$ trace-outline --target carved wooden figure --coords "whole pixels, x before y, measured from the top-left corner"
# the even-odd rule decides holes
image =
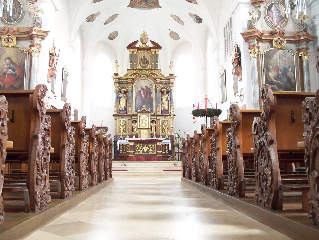
[[[211,187],[217,190],[222,190],[223,188],[223,181],[224,183],[223,176],[223,171],[222,152],[222,148],[221,150],[222,142],[222,125],[219,124],[219,120],[216,116],[212,118],[211,119],[210,127],[212,128],[212,132],[210,138],[210,146],[211,156],[210,160],[211,172]]]
[[[7,153],[6,153],[8,129],[7,123],[8,119],[7,115],[8,113],[8,103],[6,100],[5,96],[0,95],[0,100],[0,227],[4,222],[4,212],[3,199],[2,192],[3,188],[4,180],[5,162]]]
[[[198,182],[199,180],[199,161],[200,149],[199,151],[200,138],[201,134],[198,134],[196,130],[194,132],[194,136],[192,142],[192,178],[193,181]]]
[[[237,104],[231,104],[230,108],[229,108],[232,119],[231,126],[228,130],[227,133],[228,138],[227,147],[228,152],[227,156],[228,166],[228,182],[227,186],[228,194],[232,196],[241,197],[245,197],[245,190],[244,169],[242,155],[241,151],[241,147],[238,136],[238,130],[240,123],[241,125],[240,118],[240,110]]]
[[[319,89],[314,98],[306,98],[302,105],[303,111],[304,132],[305,152],[305,163],[308,180],[310,185],[310,189],[308,195],[308,217],[312,219],[314,225],[319,227],[319,166],[318,162],[319,150]]]
[[[113,157],[112,153],[113,143],[113,141],[111,137],[108,141],[109,157],[109,166],[108,164],[109,168],[108,167],[109,174],[109,178],[112,178],[112,163],[113,159],[112,155]]]
[[[103,138],[103,133],[101,130],[98,134],[97,138],[98,142],[98,174],[99,176],[98,181],[101,182],[105,180],[105,146]]]
[[[255,176],[256,183],[255,196],[255,201],[257,205],[270,209],[282,209],[283,203],[282,199],[283,195],[282,189],[280,188],[281,180],[277,150],[277,146],[272,135],[273,125],[271,121],[274,116],[274,97],[270,85],[264,85],[261,92],[262,108],[261,116],[256,118],[253,123],[252,130],[254,137],[254,154]]]
[[[205,124],[202,124],[201,127],[200,147],[199,160],[199,181],[203,183],[204,185],[208,185],[211,183],[210,176],[210,171],[211,165],[210,167],[211,150],[210,137],[212,133],[213,129],[209,128],[206,128]]]

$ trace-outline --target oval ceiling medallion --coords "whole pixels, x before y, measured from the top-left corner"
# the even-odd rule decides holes
[[[87,22],[91,22],[95,21],[97,17],[102,13],[100,12],[97,13],[89,15],[86,19]]]
[[[184,23],[178,16],[171,14],[171,16],[175,21],[184,26]]]
[[[148,9],[161,8],[161,6],[159,4],[159,0],[130,0],[130,5],[129,3],[128,7],[140,9]]]
[[[108,37],[109,40],[113,40],[118,36],[118,32],[116,31],[114,31],[110,33]]]
[[[104,25],[108,24],[118,17],[119,14],[115,14],[111,16],[104,22]]]
[[[190,3],[198,4],[196,0],[185,0]]]
[[[180,38],[180,37],[176,32],[172,31],[170,31],[170,37],[174,40],[179,40]]]
[[[196,23],[202,23],[203,19],[199,17],[199,16],[195,14],[189,13],[189,15],[194,19],[192,20]]]

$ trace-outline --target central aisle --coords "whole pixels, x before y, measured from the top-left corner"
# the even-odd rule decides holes
[[[231,239],[277,239],[291,239],[265,225],[260,223],[205,195],[182,184],[179,177],[163,176],[159,177],[153,176],[122,176],[115,175],[114,183],[59,217],[43,228],[35,232],[25,239],[31,240],[44,239],[48,240],[52,239],[59,240],[67,239],[86,240],[95,240],[99,239],[114,240],[184,240],[190,239],[194,240]]]

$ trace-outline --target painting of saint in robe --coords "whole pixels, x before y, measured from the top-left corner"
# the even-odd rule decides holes
[[[25,58],[25,54],[22,50],[18,49],[11,48],[7,49],[5,48],[1,48],[0,51],[0,60],[3,64],[0,68],[0,89],[3,90],[13,90],[24,89],[24,80]]]
[[[153,112],[153,92],[151,82],[150,80],[139,80],[135,86],[135,91],[134,89],[135,95],[135,112],[141,111],[144,107],[148,110],[152,112]]]
[[[129,5],[128,6],[128,7],[135,8],[152,9],[157,8],[161,8],[160,4],[159,6],[159,1],[157,0],[131,0]]]

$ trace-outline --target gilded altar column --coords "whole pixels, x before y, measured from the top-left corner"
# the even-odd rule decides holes
[[[170,100],[170,113],[173,114],[174,114],[174,100],[173,91],[173,87],[171,87],[170,90],[170,95],[169,98],[170,96],[169,102]]]
[[[310,92],[311,90],[310,78],[309,67],[309,58],[311,54],[312,53],[307,50],[309,49],[305,49],[305,50],[299,53],[299,57],[300,55],[302,58],[303,75],[303,79],[304,91],[306,92]]]
[[[261,85],[259,76],[259,46],[255,45],[250,45],[249,48],[249,54],[251,58],[251,74],[252,94],[252,101],[253,109],[260,109],[260,89]]]
[[[161,96],[160,89],[161,87],[158,83],[156,86],[156,97],[155,95],[156,103],[156,112],[157,114],[161,114]]]
[[[127,105],[128,103],[127,108],[127,114],[131,114],[133,113],[133,109],[132,105],[133,107],[133,101],[132,90],[132,86],[131,84],[128,88],[128,98]]]
[[[119,105],[119,86],[116,82],[116,84],[114,84],[115,88],[115,95],[114,110],[114,114],[117,114],[118,113]]]

